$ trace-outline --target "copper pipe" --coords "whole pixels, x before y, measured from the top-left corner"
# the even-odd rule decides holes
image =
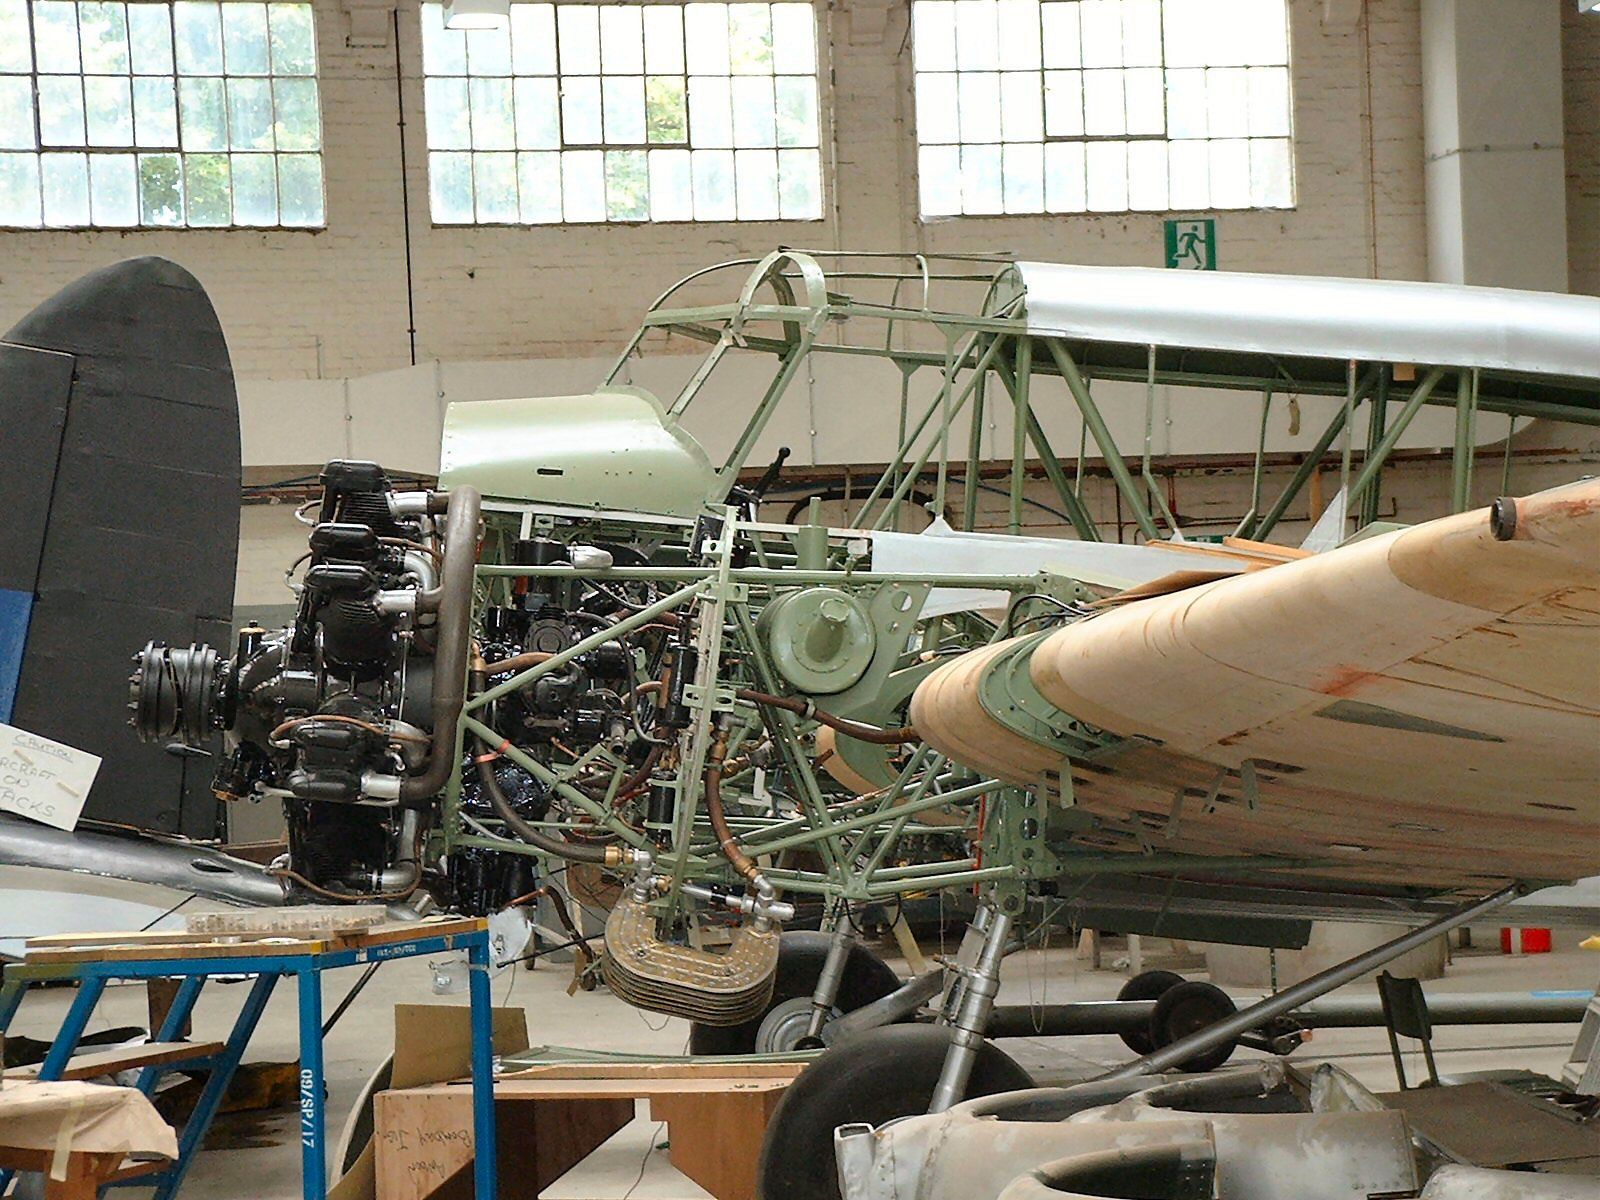
[[[735,871],[753,886],[758,886],[761,876],[758,864],[744,852],[727,822],[721,799],[720,782],[728,747],[728,730],[719,728],[709,754],[710,760],[705,777],[705,797],[707,812],[713,832],[717,839],[719,848]]]
[[[878,727],[836,716],[818,708],[809,702],[741,688],[737,693],[738,699],[764,706],[779,708],[805,718],[814,720],[856,740],[881,745],[894,745],[922,741],[920,733],[912,726],[888,729]]]
[[[553,652],[533,651],[516,655],[499,661],[486,664],[485,671],[491,675],[509,672],[519,672],[543,663],[554,656]]]

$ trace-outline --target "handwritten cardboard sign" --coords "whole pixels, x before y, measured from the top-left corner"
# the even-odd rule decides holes
[[[10,725],[0,724],[0,811],[11,812],[66,831],[74,830],[102,760],[91,754]]]

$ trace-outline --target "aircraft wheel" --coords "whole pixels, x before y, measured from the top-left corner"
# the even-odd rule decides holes
[[[870,1030],[848,1038],[819,1056],[784,1093],[766,1130],[758,1172],[758,1195],[768,1200],[840,1200],[832,1134],[838,1126],[855,1122],[879,1125],[896,1118],[925,1112],[939,1078],[950,1038],[948,1027],[907,1023]],[[978,1052],[965,1099],[1034,1087],[1033,1079],[1012,1059],[986,1040]]]
[[[1164,993],[1186,982],[1182,976],[1170,971],[1152,970],[1143,972],[1129,979],[1117,994],[1117,1001],[1135,1001],[1158,1000]],[[1150,1053],[1157,1047],[1146,1030],[1133,1030],[1123,1032],[1118,1035],[1125,1045],[1137,1055],[1142,1056]]]
[[[1235,1002],[1221,989],[1207,982],[1189,981],[1169,989],[1158,998],[1151,1018],[1150,1035],[1156,1048],[1162,1048],[1182,1038],[1218,1023],[1237,1011]],[[1194,1056],[1178,1065],[1180,1070],[1193,1073],[1212,1071],[1223,1065],[1231,1056],[1238,1041],[1234,1039]]]
[[[757,1036],[767,1015],[787,1001],[813,995],[832,941],[830,934],[813,931],[782,932],[773,995],[764,1013],[742,1024],[731,1026],[691,1025],[689,1052],[695,1055],[745,1055],[757,1052]],[[851,948],[834,1007],[842,1014],[861,1007],[895,991],[902,982],[885,962],[857,942]]]

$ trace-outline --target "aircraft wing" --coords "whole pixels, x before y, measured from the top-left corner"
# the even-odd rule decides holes
[[[1086,761],[1064,759],[1058,747],[1021,734],[986,675],[1008,659],[1009,643],[964,655],[928,677],[913,698],[912,718],[930,743],[967,765],[1025,785],[1053,773],[1071,780],[1069,803],[1103,820],[1091,844],[1212,854],[1271,856],[1307,877],[1473,891],[1500,879],[1568,880],[1600,872],[1600,481],[1590,480],[1163,595],[1135,598],[1033,641],[1026,673],[1038,698],[1116,744]]]

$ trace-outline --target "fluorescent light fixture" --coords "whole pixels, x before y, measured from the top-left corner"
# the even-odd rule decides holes
[[[451,0],[445,7],[445,26],[453,30],[488,29],[508,28],[510,0]]]

